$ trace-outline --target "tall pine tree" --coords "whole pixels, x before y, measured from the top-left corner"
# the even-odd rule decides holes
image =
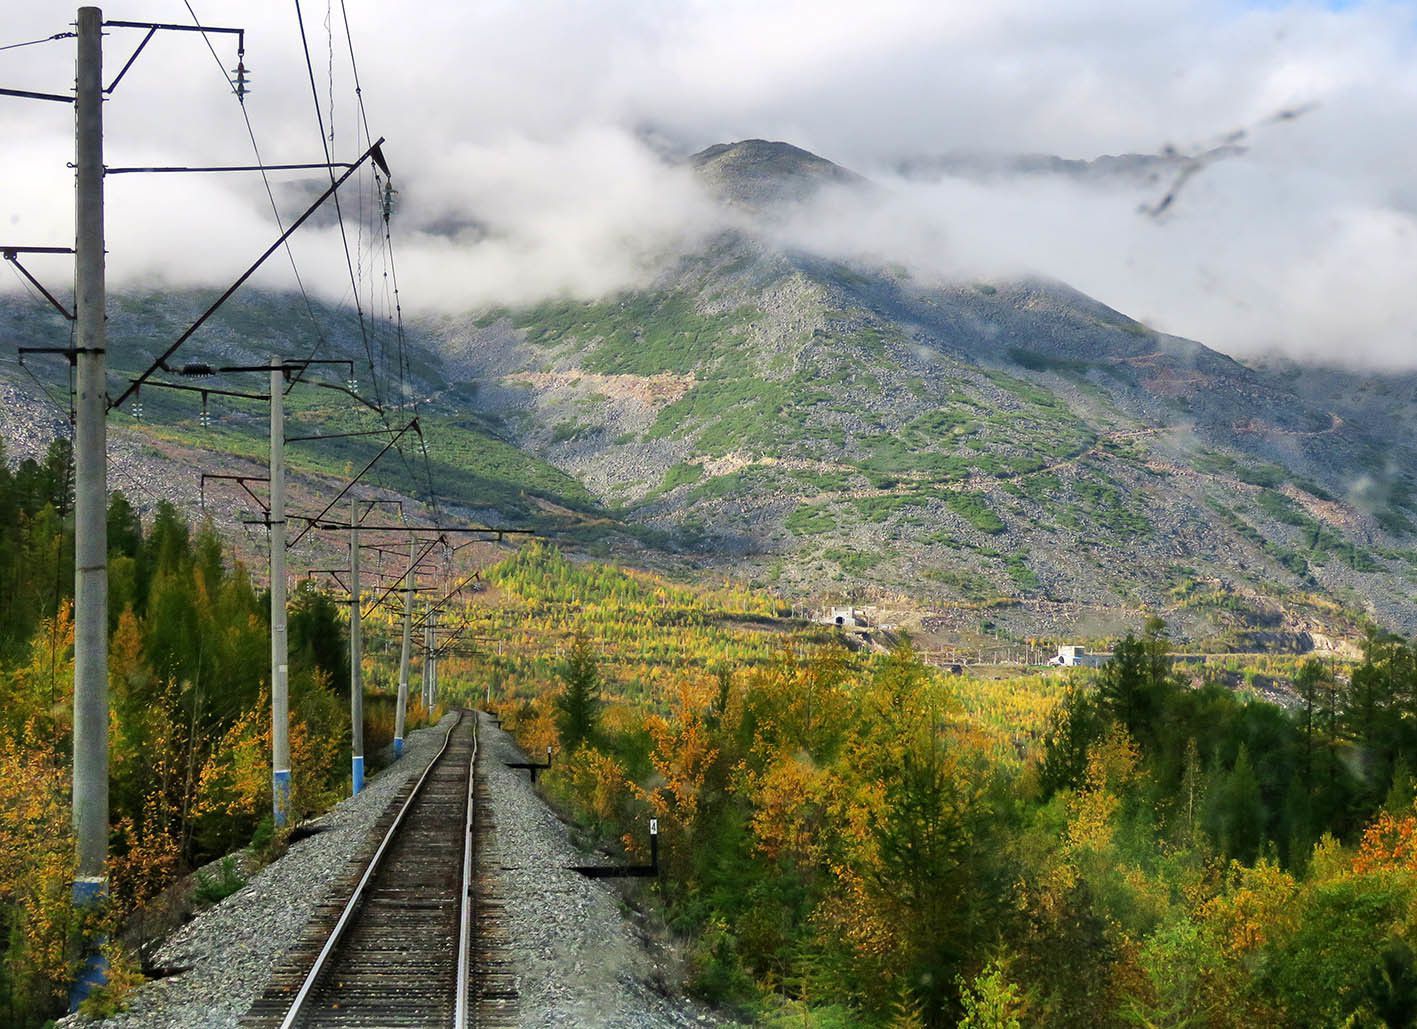
[[[585,634],[576,634],[560,676],[566,688],[557,698],[562,745],[569,751],[577,749],[580,745],[593,739],[599,716],[601,682],[593,648]]]

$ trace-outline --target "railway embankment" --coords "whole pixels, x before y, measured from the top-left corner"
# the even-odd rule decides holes
[[[617,888],[571,871],[570,866],[588,863],[587,855],[573,844],[569,830],[536,792],[526,772],[505,767],[504,762],[527,760],[509,735],[484,719],[481,732],[483,772],[493,825],[482,859],[485,867],[500,869],[498,881],[504,954],[515,972],[518,996],[518,1024],[525,1027],[605,1027],[609,1029],[639,1029],[717,1025],[720,1019],[681,995],[675,971],[679,963],[655,934],[642,927],[634,914],[624,915]]]
[[[279,860],[259,869],[246,885],[174,932],[155,952],[155,963],[175,973],[144,984],[135,991],[127,1011],[101,1022],[70,1016],[60,1026],[111,1029],[234,1029],[264,988],[281,956],[298,942],[308,921],[364,843],[387,805],[411,777],[421,773],[442,745],[449,714],[441,725],[413,731],[406,742],[405,757],[373,777],[359,796],[348,799],[302,828],[302,834]]]
[[[491,824],[479,861],[500,902],[499,951],[514,982],[518,1000],[510,1020],[518,1026],[653,1029],[721,1024],[715,1015],[681,995],[675,970],[679,965],[658,934],[648,930],[611,885],[583,877],[569,868],[588,859],[571,840],[571,832],[536,792],[526,772],[506,768],[504,761],[526,760],[509,735],[482,720],[481,792]],[[441,746],[450,716],[439,725],[410,734],[404,759],[373,778],[364,791],[306,826],[282,858],[258,870],[246,885],[171,934],[155,951],[156,964],[175,971],[138,988],[125,1012],[103,1021],[67,1018],[59,1025],[87,1029],[235,1029],[266,988],[283,957],[300,943],[308,923],[322,905],[335,901],[336,886],[369,840],[381,816],[410,779],[422,773]]]

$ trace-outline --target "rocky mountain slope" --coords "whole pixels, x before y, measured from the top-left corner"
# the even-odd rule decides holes
[[[448,501],[471,511],[525,519],[584,544],[691,571],[735,574],[802,598],[871,598],[933,611],[921,624],[963,637],[1103,635],[1134,625],[1143,610],[1162,610],[1183,637],[1214,648],[1310,647],[1356,633],[1364,617],[1406,632],[1417,628],[1412,447],[1402,429],[1414,416],[1412,377],[1347,377],[1294,366],[1247,367],[1192,341],[1163,335],[1055,281],[925,283],[902,269],[847,265],[785,248],[740,227],[671,262],[645,287],[596,302],[559,302],[422,320],[411,335],[407,398],[419,396]],[[711,190],[741,210],[796,203],[826,185],[860,185],[864,179],[793,146],[756,140],[712,147],[691,159]],[[240,355],[291,335],[293,298],[252,295],[212,345]],[[114,326],[133,336],[135,353],[180,324],[181,299],[151,297],[120,300]],[[333,350],[360,353],[356,328],[334,315]],[[5,301],[0,326],[25,333],[34,309]],[[259,440],[259,415],[233,407],[233,429]],[[187,440],[218,445],[191,425],[192,407],[175,412]],[[350,462],[366,451],[352,443],[335,453]]]
[[[1247,367],[1192,341],[1162,335],[1056,282],[923,283],[898,270],[847,266],[776,248],[743,232],[729,232],[664,272],[652,287],[598,303],[552,303],[431,324],[455,375],[480,382],[479,401],[520,445],[573,475],[621,517],[694,540],[702,557],[793,593],[885,591],[933,601],[1025,598],[1005,617],[1018,632],[1047,631],[1059,623],[1120,625],[1144,609],[1166,609],[1188,635],[1245,646],[1353,630],[1342,608],[1403,628],[1417,625],[1409,591],[1417,561],[1411,538],[1410,446],[1380,419],[1356,420],[1317,391],[1297,389],[1291,376]],[[783,144],[752,142],[712,148],[692,159],[728,197],[791,199],[850,176],[823,173],[820,159]],[[963,629],[1001,619],[972,610],[956,619]],[[782,181],[773,191],[761,188],[765,168]]]

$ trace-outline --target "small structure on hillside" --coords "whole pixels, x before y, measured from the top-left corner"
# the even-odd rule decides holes
[[[853,607],[829,607],[820,612],[815,620],[822,624],[833,625],[843,628],[865,628],[870,624],[862,611]]]
[[[1089,654],[1083,645],[1060,645],[1056,656],[1048,660],[1049,666],[1068,667],[1098,667],[1105,663],[1111,654]]]

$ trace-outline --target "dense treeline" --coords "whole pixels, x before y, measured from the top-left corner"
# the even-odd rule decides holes
[[[660,818],[665,869],[655,888],[669,924],[687,941],[696,989],[769,1024],[848,1025],[1411,1025],[1417,1015],[1417,818],[1411,769],[1417,768],[1417,650],[1395,637],[1372,635],[1361,663],[1338,670],[1318,660],[1302,664],[1294,680],[1299,703],[1290,710],[1178,675],[1159,621],[1119,643],[1109,665],[1039,691],[1039,679],[1009,684],[1038,701],[1002,704],[995,684],[943,677],[905,649],[875,657],[779,637],[775,648],[731,633],[725,651],[752,654],[746,662],[715,653],[713,641],[732,615],[701,596],[694,665],[653,663],[654,647],[597,630],[616,625],[607,569],[574,565],[545,548],[519,557],[497,601],[521,612],[538,604],[546,617],[541,649],[513,664],[489,655],[469,672],[497,682],[504,711],[531,753],[558,742],[564,752],[542,781],[549,794],[604,836],[642,853],[647,815]],[[567,599],[560,608],[537,585],[537,563]],[[992,697],[985,706],[969,702],[976,689]],[[997,718],[1016,720],[1002,735]]]
[[[173,507],[161,503],[146,526],[123,495],[113,494],[109,508],[111,854],[109,923],[114,927],[178,875],[238,846],[270,840],[268,597],[254,587],[244,567],[232,560],[209,524],[193,529]],[[0,725],[0,1024],[31,1025],[60,1010],[71,968],[73,842],[69,827],[73,670],[72,480],[68,443],[60,441],[42,462],[24,461],[12,472],[0,454]],[[290,612],[293,803],[297,815],[321,809],[348,789],[348,654],[338,606],[307,582],[292,592]]]

